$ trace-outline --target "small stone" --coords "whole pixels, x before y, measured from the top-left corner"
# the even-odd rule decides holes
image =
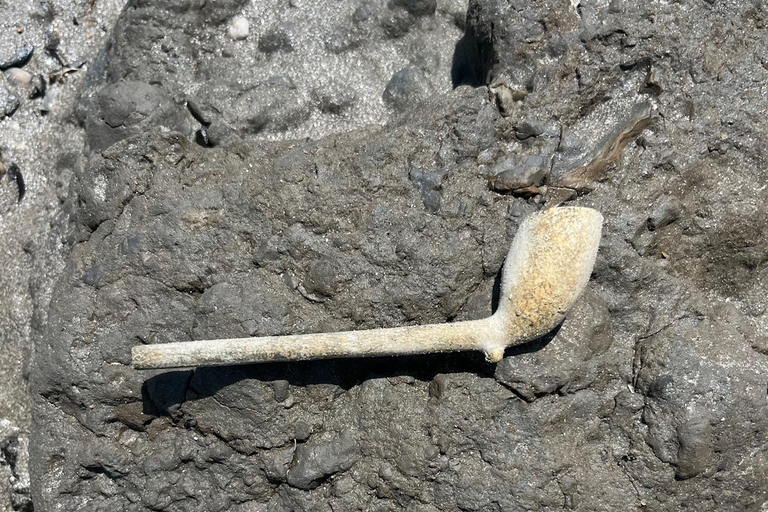
[[[303,282],[304,286],[308,293],[316,296],[331,297],[336,294],[339,288],[338,275],[338,271],[332,263],[328,261],[321,261],[314,264],[309,270]]]
[[[40,102],[39,109],[40,113],[45,115],[45,114],[49,113],[52,109],[52,105],[53,99],[51,95],[48,95],[44,97],[44,99]]]
[[[33,75],[31,81],[31,89],[28,96],[32,99],[46,96],[47,87],[47,83],[42,73],[37,75]]]
[[[394,39],[402,37],[409,32],[415,21],[415,17],[409,14],[408,12],[400,10],[390,11],[388,15],[381,17],[380,24],[387,36]]]
[[[301,489],[308,490],[316,488],[322,481],[333,475],[350,469],[360,458],[360,451],[355,438],[348,432],[333,440],[325,442],[321,441],[309,442],[301,445],[296,449],[291,466],[287,473],[287,481],[291,486]]]
[[[437,4],[436,0],[397,0],[396,5],[399,5],[403,7],[411,14],[415,16],[422,16],[433,15],[436,11]]]
[[[235,137],[236,135],[235,130],[223,122],[215,121],[208,126],[206,131],[207,141],[207,145],[213,147],[218,146]]]
[[[373,17],[376,13],[377,8],[375,3],[369,0],[365,0],[355,10],[352,17],[354,22],[359,23],[367,20]]]
[[[294,456],[294,450],[292,446],[287,448],[270,450],[266,451],[263,457],[264,463],[263,471],[270,482],[277,483],[285,482],[287,474]]]
[[[52,22],[56,14],[52,6],[49,2],[45,1],[41,1],[36,9],[30,12],[30,16],[41,20],[48,23]]]
[[[647,226],[649,231],[655,231],[655,230],[670,224],[678,218],[682,209],[682,206],[678,198],[671,196],[667,196],[661,200],[657,207],[653,211],[647,220]]]
[[[494,161],[495,158],[498,151],[495,147],[490,147],[480,152],[477,157],[477,163],[481,165],[486,165]]]
[[[132,402],[115,407],[115,416],[118,421],[132,429],[138,431],[146,431],[146,425],[156,417],[144,413],[142,402]]]
[[[84,277],[83,281],[87,284],[92,286],[96,286],[99,282],[100,278],[100,268],[97,264],[87,270]]]
[[[9,180],[15,182],[17,189],[17,201],[21,202],[25,195],[26,191],[26,187],[24,179],[20,169],[14,162],[9,167],[7,171],[7,175]]]
[[[491,181],[491,188],[496,191],[505,192],[520,193],[532,187],[540,187],[547,184],[549,180],[549,171],[548,158],[541,156],[531,156],[525,157],[518,155],[510,155],[494,166]]]
[[[24,66],[31,58],[34,51],[34,46],[30,45],[26,45],[15,53],[12,57],[0,60],[0,70],[6,70],[10,68],[19,68]]]
[[[8,91],[3,92],[5,93],[0,93],[0,98],[4,98],[0,100],[0,112],[5,116],[10,117],[17,110],[20,105],[19,99],[12,93]]]
[[[382,96],[383,101],[389,106],[401,110],[413,105],[425,99],[429,94],[429,88],[426,77],[422,71],[414,67],[407,67],[394,74],[387,85]]]
[[[339,29],[330,33],[327,38],[325,43],[326,49],[333,53],[339,54],[358,48],[365,41],[365,37],[360,31],[343,29]]]
[[[270,31],[260,38],[258,45],[259,49],[260,50],[266,53],[274,53],[279,51],[292,52],[293,48],[290,38],[287,33],[278,29]]]
[[[355,102],[357,98],[354,91],[348,91],[344,89],[339,84],[335,84],[327,89],[315,89],[312,94],[313,99],[321,112],[325,113],[338,115],[343,111],[351,107]]]
[[[502,115],[506,117],[512,113],[516,104],[522,101],[526,98],[527,94],[525,91],[514,89],[502,82],[497,82],[488,87],[491,99],[496,105]]]
[[[445,396],[446,392],[449,388],[449,384],[450,382],[448,376],[444,374],[437,374],[429,384],[428,390],[429,395],[435,398],[441,398]]]
[[[524,140],[532,137],[536,137],[544,133],[545,129],[544,124],[538,121],[523,121],[518,127],[516,133],[516,137],[520,140]]]
[[[243,16],[238,16],[233,19],[228,28],[228,34],[232,39],[237,40],[243,40],[247,38],[249,34],[250,30],[250,25],[248,20]]]
[[[60,38],[59,34],[57,30],[50,30],[46,35],[46,40],[45,49],[50,52],[56,52],[59,46],[60,42]]]
[[[409,174],[409,179],[420,192],[426,208],[430,213],[436,213],[440,207],[442,196],[442,183],[444,172],[440,171],[424,172],[416,168],[412,168]]]
[[[645,90],[650,93],[656,96],[660,95],[664,91],[660,83],[663,77],[658,67],[654,65],[650,66],[646,75],[645,82]]]
[[[207,131],[207,127],[203,124],[195,133],[195,142],[200,145],[204,147],[210,147],[210,142],[208,138]]]
[[[277,380],[272,382],[274,397],[277,402],[283,402],[289,398],[290,392],[290,388],[288,380]]]
[[[11,67],[4,72],[7,81],[12,85],[18,87],[29,87],[31,84],[33,79],[33,75],[27,71],[19,68]]]

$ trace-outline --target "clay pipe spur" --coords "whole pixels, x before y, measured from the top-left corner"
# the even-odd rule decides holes
[[[549,332],[559,324],[584,289],[592,271],[601,235],[602,215],[593,209],[578,207],[560,207],[530,215],[520,225],[507,256],[502,275],[500,300],[496,313],[485,319],[448,323],[341,332],[179,342],[134,346],[132,352],[132,365],[138,369],[150,369],[243,364],[271,361],[285,361],[481,350],[489,362],[499,362],[503,357],[505,348],[535,339]]]

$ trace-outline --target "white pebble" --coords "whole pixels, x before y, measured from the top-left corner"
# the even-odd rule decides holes
[[[33,77],[33,75],[27,71],[19,68],[13,68],[13,67],[6,70],[5,73],[6,78],[9,83],[15,86],[26,87],[30,85]]]
[[[234,18],[229,26],[228,33],[231,38],[235,40],[242,40],[247,38],[249,34],[249,22],[244,16],[239,16]]]

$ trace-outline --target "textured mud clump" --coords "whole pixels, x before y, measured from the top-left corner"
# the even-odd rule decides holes
[[[767,196],[765,99],[758,86],[767,80],[762,9],[754,4],[604,3],[470,1],[467,11],[446,1],[346,2],[320,42],[309,42],[299,0],[271,17],[257,16],[261,7],[237,0],[188,5],[129,1],[83,88],[74,116],[86,142],[50,230],[51,245],[60,244],[66,260],[35,319],[36,346],[29,368],[33,407],[30,447],[31,495],[36,510],[212,511],[373,510],[759,510],[768,504],[768,401]],[[487,364],[479,353],[138,372],[130,366],[131,346],[176,341],[360,329],[483,318],[495,308],[500,267],[524,215],[561,203],[595,207],[606,217],[603,238],[590,285],[564,323],[543,339],[510,350],[498,365]],[[323,70],[347,56],[358,59],[357,71],[314,80],[286,68],[291,59]],[[393,58],[375,71],[364,62],[374,47]],[[249,20],[246,38],[228,35],[236,16]],[[452,35],[423,50],[419,44],[439,34]],[[251,53],[259,64],[245,71],[241,60]]]

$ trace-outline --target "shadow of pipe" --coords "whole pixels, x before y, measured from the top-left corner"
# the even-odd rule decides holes
[[[232,366],[202,367],[191,370],[163,372],[146,380],[142,388],[143,411],[146,415],[179,417],[179,407],[185,402],[213,396],[221,390],[245,380],[255,379],[265,383],[277,381],[287,381],[291,386],[332,385],[346,391],[369,379],[409,376],[419,381],[428,382],[434,379],[436,375],[450,373],[471,373],[481,377],[493,378],[496,365],[486,362],[481,352],[457,352],[406,356],[392,356],[357,359],[331,359],[310,361],[276,362]],[[528,343],[508,348],[505,352],[505,357],[512,357],[540,350],[553,340],[560,329],[560,324],[553,331],[538,339]]]

